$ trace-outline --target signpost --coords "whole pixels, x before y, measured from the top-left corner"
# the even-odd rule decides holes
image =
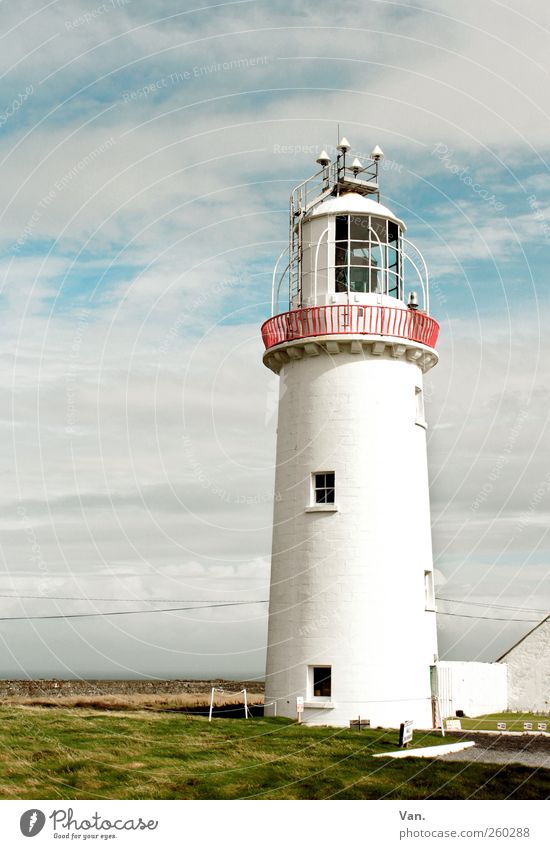
[[[362,718],[360,716],[356,719],[350,720],[350,729],[360,730],[370,728],[370,720]]]
[[[296,700],[296,710],[298,718],[298,722],[301,723],[302,719],[302,714],[304,710],[304,697],[297,697]]]
[[[400,725],[399,746],[401,747],[405,747],[412,741],[413,737],[413,720],[408,720]]]

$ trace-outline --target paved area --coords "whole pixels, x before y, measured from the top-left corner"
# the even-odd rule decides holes
[[[545,768],[550,769],[550,738],[536,735],[495,735],[464,732],[451,736],[455,739],[475,740],[476,746],[462,751],[444,755],[441,759],[447,761],[481,762],[499,764],[520,764],[535,768]]]

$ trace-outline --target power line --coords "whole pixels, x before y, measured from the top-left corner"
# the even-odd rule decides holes
[[[218,600],[210,599],[191,599],[153,598],[141,599],[136,597],[130,598],[97,597],[79,596],[22,595],[4,594],[0,593],[0,598],[13,599],[47,600],[66,601],[108,602],[125,603],[148,603],[199,604],[206,603],[219,604],[227,602],[227,599]],[[539,613],[543,615],[549,615],[549,610],[540,608],[529,608],[495,603],[446,598],[437,596],[436,600],[456,604],[517,611],[528,613]],[[250,600],[234,599],[233,603],[268,603],[268,599]]]
[[[201,607],[185,607],[157,608],[146,610],[118,611],[108,612],[100,612],[77,614],[62,614],[30,616],[10,617],[0,617],[0,622],[13,621],[46,620],[62,620],[78,618],[105,617],[124,615],[147,614],[151,613],[183,611],[195,610],[196,611],[224,607],[241,606],[249,604],[256,604],[259,602],[251,601],[240,601],[238,602],[232,602],[204,605]]]
[[[524,623],[540,623],[542,619],[512,619],[504,617],[481,616],[479,615],[457,613],[453,612],[437,611],[437,615],[454,616],[464,618],[470,618],[478,620],[486,620],[511,622]]]
[[[539,613],[548,615],[549,611],[546,609],[528,608],[519,606],[505,605],[489,602],[480,602],[465,600],[451,599],[439,597],[436,597],[438,601],[442,601],[459,604],[464,604],[474,606],[489,607],[498,609],[522,611],[529,613]]]
[[[73,601],[104,602],[116,602],[123,603],[127,602],[138,603],[219,603],[229,601],[226,599],[221,600],[205,599],[194,600],[192,599],[178,599],[170,598],[166,599],[152,598],[144,599],[134,598],[114,598],[92,597],[84,596],[80,597],[58,596],[34,595],[16,595],[0,594],[0,598],[13,599],[63,600]],[[241,603],[267,603],[268,600],[232,600]]]
[[[176,612],[194,610],[202,610],[267,603],[267,599],[253,600],[215,600],[137,599],[69,597],[39,596],[29,595],[16,596],[0,594],[0,598],[52,600],[88,601],[149,603],[170,602],[177,603],[181,601],[188,605],[202,605],[199,607],[193,606],[162,608],[151,608],[143,610],[117,611],[100,611],[91,613],[39,615],[0,617],[0,622],[13,621],[48,620],[62,620],[78,618],[86,618],[106,616],[135,615],[150,613]],[[541,619],[511,619],[507,617],[488,616],[442,611],[437,611],[437,616],[451,616],[481,620],[499,621],[523,623],[540,623]],[[539,612],[548,616],[548,611],[501,605],[493,605],[504,609],[517,610],[528,612]],[[480,602],[470,602],[437,597],[437,601],[443,601],[476,605],[485,607],[490,606]]]
[[[78,618],[105,617],[124,615],[134,615],[165,612],[196,611],[226,607],[253,605],[266,602],[261,601],[239,601],[210,604],[203,604],[199,602],[202,606],[161,608],[152,608],[144,610],[118,611],[101,611],[92,613],[19,616],[15,617],[0,617],[0,622],[40,620],[64,620]],[[486,620],[525,623],[540,623],[541,619],[511,619],[503,617],[482,616],[441,611],[437,611],[437,615],[450,616],[480,620]]]

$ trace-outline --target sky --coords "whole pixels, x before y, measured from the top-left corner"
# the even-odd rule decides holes
[[[0,286],[1,474],[0,673],[1,677],[259,677],[264,673],[278,380],[261,362],[260,324],[269,316],[273,264],[288,240],[288,193],[312,172],[322,147],[333,153],[339,126],[358,154],[383,147],[382,201],[403,219],[430,267],[432,312],[441,324],[440,363],[426,377],[429,464],[440,653],[446,659],[495,660],[550,610],[550,504],[548,290],[550,231],[550,118],[548,112],[550,9],[542,0],[393,2],[236,0],[228,3],[23,1],[0,6],[3,70],[0,76]],[[245,601],[258,603],[198,610],[196,603]]]

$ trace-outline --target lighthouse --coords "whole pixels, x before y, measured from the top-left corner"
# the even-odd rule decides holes
[[[340,140],[334,163],[324,151],[317,161],[320,170],[293,190],[290,200],[288,256],[281,255],[273,275],[272,315],[262,326],[265,365],[280,376],[265,701],[267,714],[296,718],[297,709],[306,724],[343,726],[360,717],[374,726],[395,727],[410,719],[419,728],[433,727],[431,680],[437,657],[437,645],[423,385],[423,375],[437,363],[438,324],[429,314],[428,270],[420,252],[406,237],[406,224],[380,201],[379,173],[383,152],[377,145],[368,157],[353,157],[347,139]]]

